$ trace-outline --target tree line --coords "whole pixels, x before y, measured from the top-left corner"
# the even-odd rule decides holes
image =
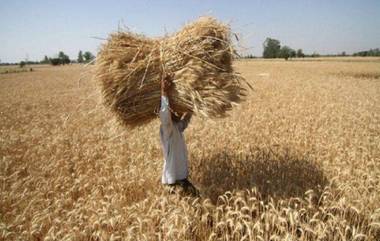
[[[354,53],[353,56],[360,56],[364,57],[369,56],[380,56],[380,49],[378,48],[374,48],[376,49],[371,49],[367,51],[362,51]]]
[[[61,50],[58,54],[58,57],[49,58],[49,57],[45,55],[44,59],[39,63],[43,64],[62,65],[73,63],[88,63],[95,59],[95,57],[92,53],[88,51],[84,52],[84,53],[80,50],[78,54],[78,56],[76,60],[71,60],[68,55],[67,55],[62,51]]]
[[[14,65],[18,64],[20,67],[24,67],[26,65],[44,64],[59,65],[63,65],[73,63],[89,63],[95,59],[95,56],[89,51],[85,51],[84,53],[80,50],[78,54],[78,55],[77,59],[70,59],[68,55],[67,55],[62,51],[58,52],[58,53],[57,57],[49,57],[45,55],[44,57],[45,58],[40,61],[34,61],[24,60],[17,63],[2,63],[0,60],[0,65]]]
[[[305,57],[305,54],[304,54],[302,49],[295,50],[286,45],[282,46],[279,40],[271,38],[268,38],[264,41],[263,46],[263,58],[285,58],[283,59],[287,60],[290,58],[301,57]]]
[[[304,54],[302,49],[295,50],[285,45],[281,47],[281,44],[279,40],[271,38],[266,38],[263,44],[263,58],[284,58],[286,61],[290,58],[317,57],[321,57],[350,56],[361,56],[361,57],[374,56],[380,57],[380,48],[371,49],[364,51],[355,52],[351,55],[348,54],[344,51],[337,54],[333,54],[321,55],[315,52],[311,54]],[[12,65],[19,64],[21,68],[27,65],[38,64],[42,64],[63,65],[73,63],[88,63],[94,60],[95,56],[89,51],[85,51],[84,54],[81,49],[78,53],[77,59],[72,60],[62,50],[58,53],[57,57],[49,57],[45,55],[44,59],[40,61],[28,61],[30,60],[21,61],[18,63],[2,63],[0,59],[0,65]],[[251,54],[247,55],[242,58],[257,58]]]
[[[302,49],[295,50],[290,47],[286,45],[282,46],[279,40],[272,38],[266,38],[263,44],[263,58],[282,58],[286,60],[290,58],[316,57],[321,57],[321,56],[325,57],[346,56],[364,56],[362,57],[371,56],[380,56],[380,48],[371,49],[366,51],[362,51],[351,54],[353,55],[349,55],[344,51],[337,54],[333,54],[321,55],[315,52],[311,54],[304,54]],[[245,56],[245,58],[255,58],[252,54]]]
[[[313,55],[305,55],[302,49],[298,49],[296,50],[286,45],[282,46],[279,40],[272,38],[266,38],[266,39],[263,44],[263,55],[262,53],[263,58],[285,58],[283,59],[287,60],[290,58],[294,58],[313,57],[319,57],[320,55],[316,53],[311,54]],[[244,57],[246,58],[256,58],[251,54],[246,56]]]

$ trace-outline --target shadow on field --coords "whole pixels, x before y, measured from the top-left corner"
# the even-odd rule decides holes
[[[291,154],[288,150],[276,151],[272,149],[253,149],[247,153],[236,153],[225,151],[215,154],[207,154],[198,160],[192,159],[193,164],[192,167],[192,178],[195,184],[199,185],[204,196],[210,198],[214,203],[218,197],[227,191],[251,189],[256,187],[264,200],[270,196],[275,200],[280,198],[303,197],[305,192],[312,188],[318,196],[328,183],[328,181],[320,167],[314,162],[306,157],[299,157],[295,154]]]

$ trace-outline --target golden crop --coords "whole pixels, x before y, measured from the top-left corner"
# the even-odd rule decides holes
[[[0,76],[0,240],[380,240],[380,58],[331,58],[318,61],[237,61],[237,69],[255,86],[247,101],[233,109],[229,118],[216,120],[194,119],[185,133],[190,156],[191,180],[200,189],[202,198],[195,199],[165,194],[160,182],[161,168],[163,163],[159,139],[159,120],[131,131],[118,127],[108,110],[103,107],[99,91],[91,77],[90,69],[79,66],[51,67],[34,67],[35,72],[6,74]]]

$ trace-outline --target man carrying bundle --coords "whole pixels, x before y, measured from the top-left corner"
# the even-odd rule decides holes
[[[157,118],[156,111],[161,98],[161,105],[160,118],[162,123],[160,131],[164,160],[162,183],[176,190],[182,190],[190,194],[197,194],[196,188],[187,180],[188,174],[188,163],[187,152],[183,134],[191,116],[185,113],[196,114],[208,119],[225,117],[234,105],[244,100],[247,94],[246,86],[251,87],[247,81],[233,68],[233,60],[236,54],[231,39],[232,35],[230,27],[211,17],[202,17],[196,21],[188,24],[180,31],[169,36],[151,39],[139,34],[135,34],[129,31],[125,32],[121,31],[111,34],[108,40],[103,45],[97,56],[96,63],[96,78],[101,85],[105,104],[115,115],[121,124],[130,129],[146,124]],[[158,84],[157,81],[166,76],[165,72],[173,73],[176,79],[175,90],[170,92],[171,109],[169,106],[168,91],[171,84],[170,77]],[[173,113],[179,113],[177,117]]]
[[[197,190],[188,180],[188,163],[187,150],[183,134],[183,132],[186,128],[191,118],[191,114],[186,114],[182,119],[170,111],[170,108],[168,96],[168,92],[171,86],[171,76],[167,76],[161,80],[161,98],[160,119],[161,123],[160,130],[160,136],[164,159],[164,163],[162,177],[162,183],[168,187],[170,193],[175,193],[175,192],[186,195],[196,196],[200,195]]]

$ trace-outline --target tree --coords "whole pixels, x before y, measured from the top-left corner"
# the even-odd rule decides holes
[[[70,63],[70,59],[69,56],[67,56],[64,52],[60,51],[58,54],[58,58],[60,63],[58,64],[68,64]]]
[[[25,61],[21,61],[19,64],[20,69],[21,68],[25,67],[26,63]]]
[[[294,56],[295,51],[289,47],[288,46],[284,46],[280,48],[279,55],[280,58],[285,58],[283,59],[288,60],[290,56],[291,57],[293,54]]]
[[[380,56],[380,49],[378,48],[374,48],[376,49],[371,49],[367,51],[362,51],[354,53],[353,56],[363,56],[361,57],[370,56]]]
[[[269,38],[268,38],[264,41],[263,46],[264,50],[263,53],[263,57],[266,58],[275,58],[279,56],[280,50],[281,48],[280,41],[275,39]]]
[[[305,56],[305,54],[304,54],[302,49],[298,49],[296,55],[296,57],[300,58],[304,58]]]
[[[87,51],[86,51],[83,56],[85,60],[86,64],[87,63],[93,60],[95,57],[91,52]]]
[[[40,61],[41,64],[46,64],[50,62],[48,57],[45,55],[43,60]]]
[[[62,51],[60,51],[58,55],[59,61],[60,59],[60,64],[69,64],[70,62],[70,60],[68,56]]]
[[[252,58],[256,58],[255,57],[253,54],[249,54],[245,56],[242,57],[244,58],[248,58],[248,59]]]
[[[49,61],[52,65],[57,66],[55,65],[60,65],[61,63],[61,59],[59,58],[53,58],[49,59],[51,61]]]
[[[316,53],[318,52],[313,52],[311,56],[312,57],[320,57],[320,54]]]
[[[80,50],[78,54],[78,60],[77,58],[78,63],[83,63],[84,61],[83,54],[81,50]]]
[[[291,58],[295,58],[296,56],[296,52],[293,48],[292,50],[291,48],[290,55]]]
[[[43,61],[45,62],[46,61],[51,64],[54,65],[60,65],[69,64],[71,61],[68,55],[67,55],[62,51],[60,51],[57,57],[49,58],[48,59],[46,55]]]
[[[65,54],[63,51],[60,51],[58,54],[58,58],[61,59],[65,58],[66,55]]]

